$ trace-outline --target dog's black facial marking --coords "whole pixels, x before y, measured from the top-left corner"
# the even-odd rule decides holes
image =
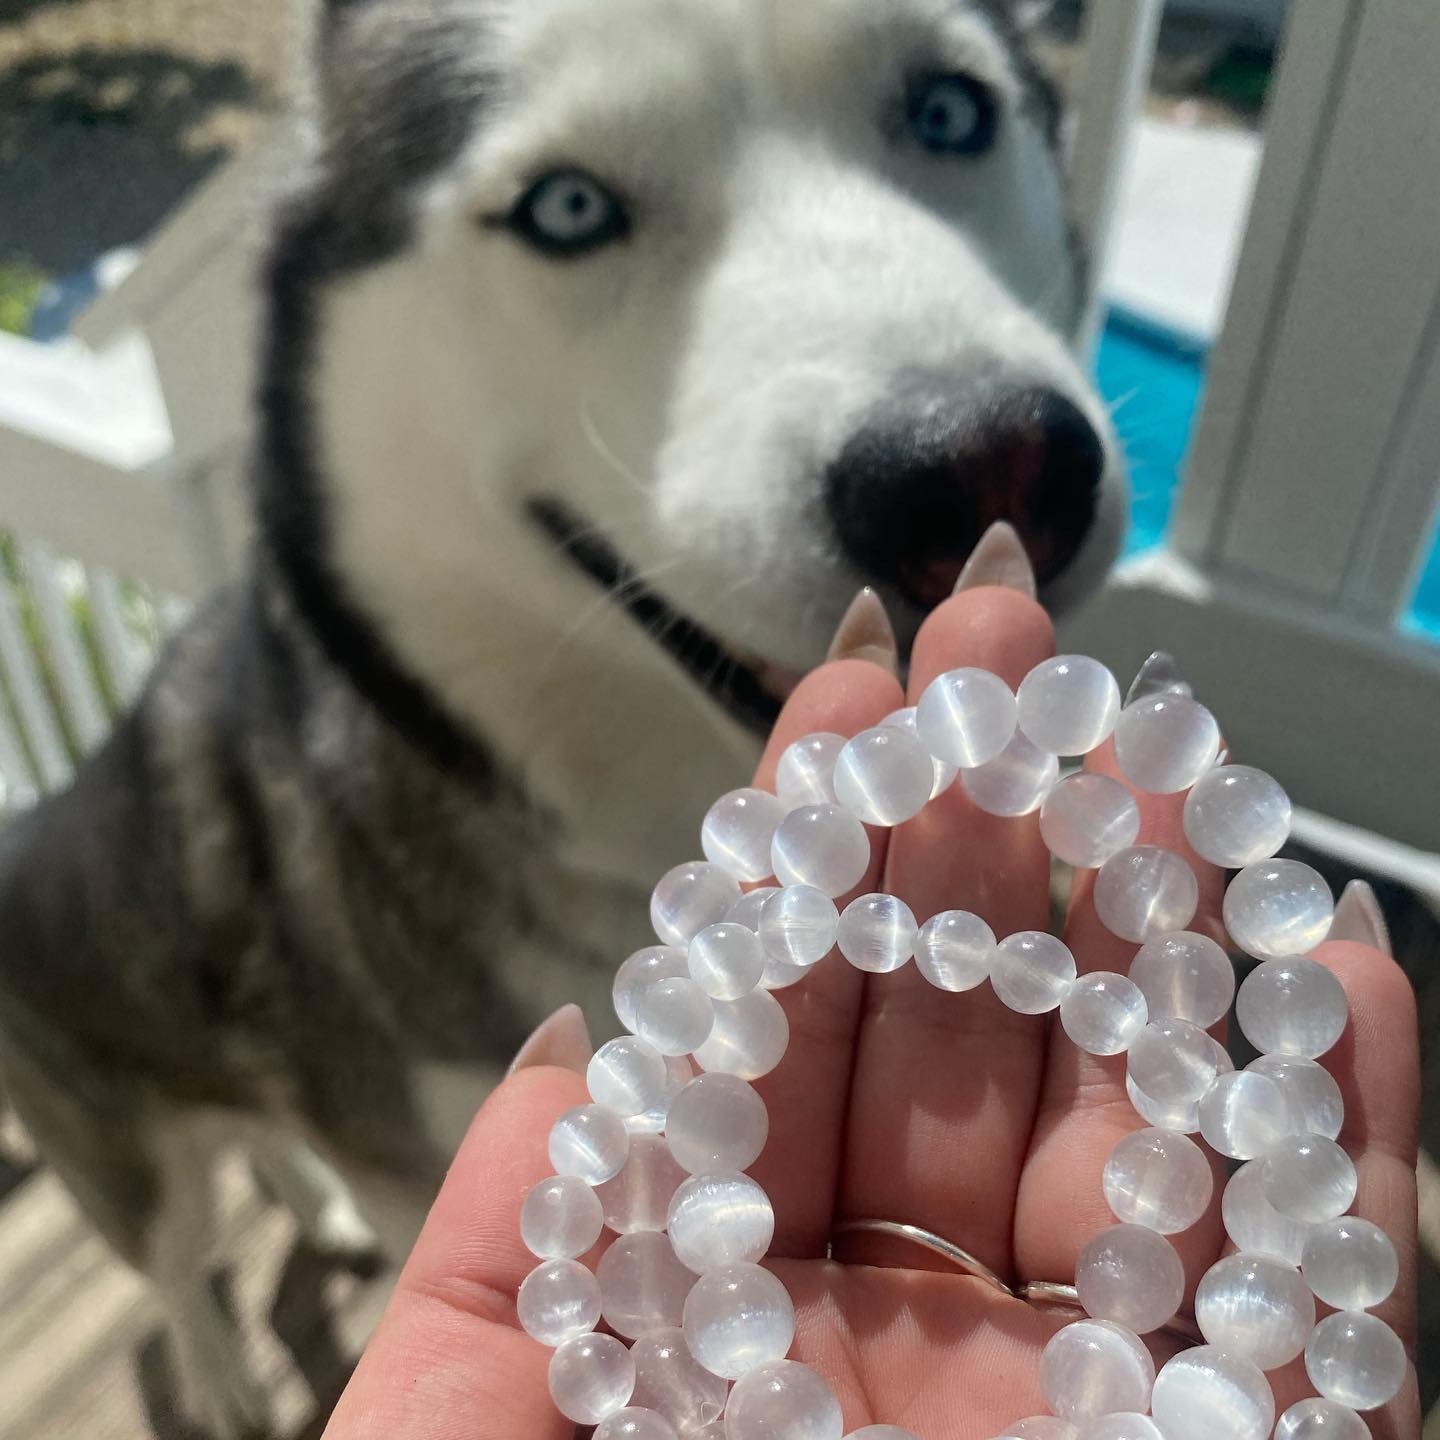
[[[1013,0],[963,0],[964,8],[973,11],[978,10],[987,18],[1006,49],[1022,89],[1024,109],[1034,118],[1051,149],[1058,155],[1061,149],[1061,126],[1063,115],[1063,104],[1057,85],[1037,60],[1015,17]]]

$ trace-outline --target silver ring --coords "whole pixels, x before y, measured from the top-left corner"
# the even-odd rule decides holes
[[[1072,1310],[1083,1315],[1087,1314],[1074,1286],[1050,1282],[1037,1281],[1024,1283],[1017,1293],[1017,1297],[1036,1307]],[[1194,1323],[1177,1315],[1160,1331],[1193,1344],[1204,1344],[1204,1337]]]
[[[985,1282],[1009,1298],[1016,1298],[1015,1291],[998,1275],[978,1258],[942,1237],[912,1224],[882,1220],[863,1219],[843,1222],[836,1225],[832,1234],[831,1251],[833,1257],[834,1237],[854,1233],[880,1234],[917,1245],[947,1260],[960,1272]]]

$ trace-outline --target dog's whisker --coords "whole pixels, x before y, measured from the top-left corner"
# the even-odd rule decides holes
[[[630,484],[642,495],[648,498],[650,491],[642,479],[623,462],[603,436],[593,412],[588,395],[582,394],[579,403],[579,412],[583,435],[593,451],[619,476]]]

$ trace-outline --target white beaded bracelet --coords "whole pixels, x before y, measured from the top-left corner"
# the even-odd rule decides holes
[[[1075,1294],[1089,1317],[1064,1326],[1044,1348],[1038,1381],[1053,1414],[1019,1420],[996,1440],[1216,1440],[1363,1440],[1370,1433],[1356,1412],[1384,1405],[1403,1385],[1407,1357],[1395,1332],[1368,1311],[1388,1298],[1399,1278],[1395,1248],[1379,1228],[1346,1213],[1356,1197],[1356,1166],[1337,1142],[1344,1116],[1339,1086],[1319,1062],[1347,1026],[1347,997],[1332,973],[1306,955],[1329,934],[1334,905],[1327,883],[1308,865],[1274,857],[1290,833],[1290,800],[1268,774],[1222,760],[1217,722],[1181,685],[1122,702],[1114,676],[1094,659],[1069,655],[1042,662],[1014,692],[994,673],[967,667],[938,677],[918,703],[851,739],[823,733],[798,740],[779,758],[775,793],[740,789],[717,800],[702,823],[703,860],[675,867],[654,888],[650,916],[660,943],[629,956],[615,976],[615,1011],[629,1034],[601,1046],[587,1070],[592,1101],[556,1121],[548,1150],[556,1172],[524,1200],[520,1233],[541,1263],[519,1290],[519,1322],[534,1339],[553,1348],[549,1388],[561,1413],[608,1440],[842,1440],[841,1407],[826,1380],[789,1359],[796,1317],[784,1284],[762,1267],[775,1222],[766,1192],[747,1174],[769,1135],[766,1107],[751,1084],[781,1063],[790,1033],[775,991],[800,981],[835,949],[861,971],[884,975],[911,961],[939,992],[966,992],[986,982],[1016,1012],[1057,1016],[1082,1051],[1127,1057],[1127,1091],[1146,1127],[1119,1140],[1104,1167],[1104,1195],[1118,1223],[1091,1238],[1076,1263]],[[898,826],[957,780],[978,808],[1003,817],[1034,814],[1055,858],[1095,870],[1094,907],[1109,931],[1140,946],[1128,973],[1078,974],[1067,945],[1043,931],[997,937],[980,916],[952,909],[920,922],[898,897],[868,893],[838,912],[833,899],[857,887],[871,860],[865,825]],[[1182,820],[1189,845],[1208,862],[1237,871],[1224,894],[1224,921],[1236,945],[1260,962],[1237,991],[1230,959],[1216,942],[1186,930],[1198,907],[1198,879],[1182,855],[1138,842],[1140,809],[1124,784],[1083,769],[1061,779],[1060,756],[1083,756],[1113,737],[1117,766],[1138,791],[1187,794]],[[1168,1238],[1196,1224],[1212,1201],[1212,1171],[1196,1136],[1238,1166],[1222,1196],[1223,1225],[1238,1251],[1210,1268],[1194,1299],[1201,1344],[1156,1370],[1141,1336],[1171,1323],[1183,1301],[1184,1269]],[[1266,1373],[1301,1356],[1318,1393],[1279,1417]],[[1240,1072],[1208,1032],[1233,1004],[1241,1031],[1262,1056]],[[873,1425],[848,1440],[916,1440],[896,1426]],[[608,1227],[616,1236],[593,1273],[579,1262]],[[1316,1324],[1316,1298],[1337,1311]]]

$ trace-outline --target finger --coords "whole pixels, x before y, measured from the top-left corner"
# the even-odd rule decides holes
[[[1013,1201],[1033,1117],[1043,1056],[1045,1020],[1010,1012],[986,985],[964,994],[941,993],[912,966],[867,984],[852,1097],[841,1212],[846,1219],[897,1219],[935,1231],[1004,1274],[1010,1269]],[[885,887],[908,903],[920,921],[951,907],[971,910],[985,918],[998,935],[1047,927],[1049,864],[1035,818],[1000,819],[977,810],[959,782],[892,835]],[[922,628],[912,656],[911,701],[939,674],[965,665],[991,669],[1013,687],[1053,649],[1050,619],[1034,601],[1013,590],[986,588],[960,594],[935,611]],[[865,1236],[863,1258],[923,1264],[923,1252],[884,1250],[889,1243]]]
[[[799,983],[776,993],[791,1025],[790,1045],[782,1065],[756,1085],[771,1112],[771,1139],[752,1172],[770,1195],[776,1211],[776,1234],[771,1253],[779,1257],[812,1258],[824,1254],[832,1226],[847,1098],[862,986],[860,974],[833,953]],[[903,702],[898,680],[879,666],[861,661],[839,661],[809,675],[790,698],[772,734],[755,781],[760,788],[773,789],[776,763],[786,747],[804,735],[825,731],[850,736],[877,723]],[[872,858],[858,894],[877,888],[884,861],[886,832],[871,829]]]
[[[324,1433],[328,1440],[503,1440],[522,1434],[535,1440],[572,1440],[575,1426],[561,1417],[549,1400],[547,1370],[550,1353],[518,1328],[514,1302],[521,1281],[538,1263],[519,1240],[519,1214],[525,1194],[551,1171],[547,1155],[548,1132],[557,1116],[586,1099],[583,1079],[565,1069],[541,1068],[521,1071],[492,1094],[470,1128],[376,1331]]]

